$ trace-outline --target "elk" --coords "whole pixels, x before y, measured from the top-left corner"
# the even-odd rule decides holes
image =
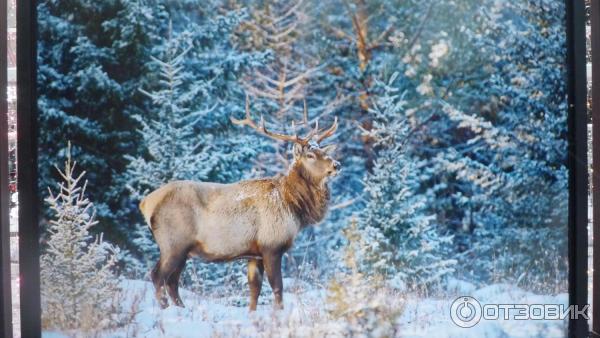
[[[327,212],[330,195],[327,183],[330,177],[337,175],[341,165],[331,157],[336,145],[320,146],[321,142],[333,135],[338,128],[337,117],[329,129],[320,130],[317,120],[313,129],[304,137],[297,135],[293,121],[294,133],[290,135],[273,132],[267,129],[262,115],[259,125],[251,119],[248,97],[246,99],[245,119],[230,118],[234,124],[249,127],[260,134],[273,139],[293,143],[293,160],[287,173],[267,178],[245,180],[229,184],[189,181],[176,181],[168,183],[147,195],[140,203],[140,208],[160,250],[160,258],[150,273],[155,289],[155,295],[161,308],[169,307],[169,303],[164,291],[165,287],[173,305],[184,307],[178,291],[179,278],[188,258],[199,257],[209,262],[226,262],[237,259],[248,259],[247,274],[250,290],[250,312],[256,309],[265,271],[273,291],[275,308],[283,308],[283,291],[281,267],[282,255],[291,248],[294,239],[302,228],[321,222]],[[304,118],[307,125],[307,116],[305,103]]]

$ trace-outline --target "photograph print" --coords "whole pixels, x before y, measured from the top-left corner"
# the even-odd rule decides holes
[[[41,0],[37,2],[37,124],[42,336],[56,337],[566,337],[569,320],[475,320],[463,311],[487,304],[568,304],[568,134],[566,2],[554,0],[336,0],[326,1],[306,0]]]

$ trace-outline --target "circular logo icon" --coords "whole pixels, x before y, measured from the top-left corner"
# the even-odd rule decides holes
[[[464,328],[469,328],[475,326],[480,320],[482,316],[482,309],[481,305],[475,298],[468,296],[461,296],[454,301],[451,306],[450,313],[452,321],[458,326]]]

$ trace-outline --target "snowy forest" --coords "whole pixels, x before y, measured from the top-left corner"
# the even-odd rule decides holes
[[[46,335],[127,337],[246,336],[421,336],[428,332],[462,338],[470,333],[449,329],[448,302],[467,292],[507,302],[506,297],[548,296],[556,302],[567,302],[567,224],[568,200],[565,3],[561,0],[454,0],[432,1],[402,0],[184,0],[43,0],[38,2],[38,40],[39,182],[42,235],[42,319]],[[262,114],[269,129],[288,133],[293,120],[328,125],[337,117],[340,126],[331,143],[337,144],[335,159],[341,162],[341,173],[331,181],[331,203],[325,220],[302,231],[283,260],[285,310],[273,315],[270,289],[265,283],[257,314],[247,314],[248,290],[245,261],[214,265],[195,260],[187,262],[181,285],[188,308],[160,310],[153,298],[148,273],[160,254],[137,205],[145,195],[173,179],[228,183],[286,172],[292,158],[292,144],[274,141],[230,122],[243,116],[247,97],[256,120]],[[519,329],[541,337],[564,336],[566,322],[490,323],[469,332],[475,336],[514,336]]]

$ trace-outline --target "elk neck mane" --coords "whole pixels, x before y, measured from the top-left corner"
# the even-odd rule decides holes
[[[327,211],[330,194],[329,189],[324,178],[319,179],[312,177],[308,171],[298,162],[294,162],[291,167],[287,175],[281,175],[278,179],[280,182],[283,200],[298,219],[302,227],[318,223],[324,218]]]

